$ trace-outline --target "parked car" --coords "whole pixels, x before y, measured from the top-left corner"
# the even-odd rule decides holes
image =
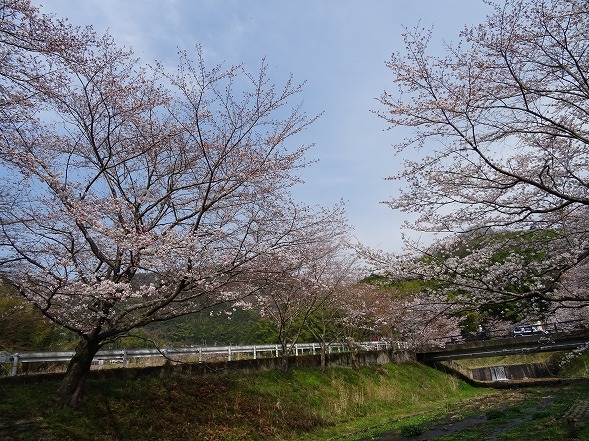
[[[548,331],[544,330],[541,325],[517,325],[513,330],[513,337],[521,336],[539,334],[548,334]]]

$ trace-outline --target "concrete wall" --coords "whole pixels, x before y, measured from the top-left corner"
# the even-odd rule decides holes
[[[467,382],[475,386],[508,387],[517,387],[522,385],[559,383],[561,381],[553,376],[556,374],[556,368],[552,365],[548,363],[540,363],[521,365],[495,366],[471,369],[466,368],[459,364],[452,361],[445,361],[432,364],[437,369],[455,375]]]
[[[521,380],[552,377],[555,373],[553,368],[549,365],[545,363],[535,363],[535,364],[495,366],[472,369],[470,370],[472,379],[480,381],[496,381],[517,380]]]
[[[169,363],[162,366],[117,368],[91,371],[89,377],[98,378],[108,378],[123,376],[134,378],[139,376],[150,375],[162,377],[181,375],[210,375],[237,372],[251,372],[278,369],[282,369],[282,358],[259,358],[253,359],[216,362]],[[391,350],[357,352],[353,358],[351,353],[332,353],[327,356],[327,366],[353,367],[362,366],[381,365],[391,363],[401,363],[407,361],[415,361],[415,354],[407,351]],[[45,373],[41,374],[12,376],[0,378],[0,382],[8,382],[15,383],[35,381],[41,381],[63,376],[63,373]],[[320,354],[315,355],[289,356],[289,367],[306,367],[319,368],[321,363]]]
[[[209,363],[204,362],[169,364],[154,367],[115,369],[92,371],[91,375],[100,378],[123,375],[127,376],[154,375],[162,377],[181,375],[201,375],[237,372],[250,372],[277,369],[281,369],[282,363],[282,358],[261,358]],[[353,358],[351,353],[342,353],[330,354],[327,359],[327,365],[348,367],[381,365],[391,363],[399,363],[416,359],[414,354],[406,351],[383,350],[377,351],[358,352]],[[288,361],[290,367],[320,367],[320,355],[305,355],[301,356],[291,356]]]

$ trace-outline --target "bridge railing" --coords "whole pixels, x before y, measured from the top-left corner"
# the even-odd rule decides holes
[[[124,349],[102,350],[95,355],[93,362],[94,367],[98,368],[106,363],[127,367],[130,360],[146,358],[165,358],[175,362],[192,357],[193,361],[203,362],[213,359],[223,359],[230,361],[243,355],[254,359],[281,356],[283,352],[281,346],[276,344],[267,344],[265,345],[253,345],[201,346],[157,349],[153,348],[143,349]],[[0,352],[0,364],[9,364],[11,377],[18,375],[19,365],[23,363],[68,363],[74,355],[74,351],[44,351],[42,352],[24,352],[14,353]],[[353,342],[354,349],[373,351],[393,349],[394,350],[409,350],[409,344],[405,342],[389,341],[370,341],[366,342]],[[321,345],[317,343],[298,343],[292,349],[292,355],[317,354],[321,349]],[[349,351],[351,347],[346,343],[328,343],[327,348],[328,353]]]

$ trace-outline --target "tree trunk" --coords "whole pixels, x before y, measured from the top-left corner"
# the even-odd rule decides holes
[[[70,362],[64,378],[58,390],[58,404],[75,407],[79,404],[82,395],[84,386],[89,375],[91,364],[95,354],[97,353],[100,347],[99,342],[91,339],[82,339],[76,348],[75,353]]]
[[[351,338],[347,338],[347,345],[349,350],[351,363],[353,369],[357,369],[358,367],[356,356],[357,349],[356,344],[356,342]]]
[[[282,349],[281,366],[282,371],[286,373],[289,369],[289,361],[290,351],[289,351],[287,346],[283,345]]]
[[[320,368],[321,372],[325,372],[327,363],[326,360],[327,347],[326,342],[322,340],[320,343]]]

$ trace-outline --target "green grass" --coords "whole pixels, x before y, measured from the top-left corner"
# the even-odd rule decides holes
[[[60,440],[129,440],[264,441],[268,440],[313,441],[344,439],[348,441],[378,439],[383,431],[408,435],[425,432],[440,425],[478,418],[478,423],[453,433],[440,433],[441,441],[487,440],[490,435],[502,441],[530,441],[530,433],[534,434],[534,441],[549,440],[589,439],[589,425],[571,429],[561,423],[564,412],[589,395],[589,385],[585,383],[561,387],[506,390],[476,389],[453,377],[416,363],[406,363],[357,369],[331,368],[323,373],[316,369],[294,369],[287,373],[276,371],[240,374],[162,378],[150,376],[126,378],[122,375],[107,379],[89,379],[86,398],[78,409],[54,407],[55,393],[59,383],[57,379],[19,383],[0,381],[0,439],[53,441]],[[572,376],[582,374],[585,364],[582,356],[577,362],[578,370],[569,369]]]
[[[489,391],[479,391],[451,377],[416,363],[351,370],[347,368],[332,368],[323,373],[316,369],[294,369],[286,374],[279,371],[211,376],[176,377],[163,379],[149,376],[127,379],[122,376],[105,380],[91,379],[88,383],[86,398],[78,409],[64,409],[53,406],[58,380],[48,380],[18,384],[10,382],[0,382],[0,439],[16,432],[15,440],[39,439],[48,440],[141,440],[145,439],[172,440],[244,440],[325,439],[383,424],[396,418],[426,411],[434,404],[442,410],[449,404]]]
[[[486,413],[486,417],[488,421],[493,421],[497,423],[509,421],[516,418],[521,417],[522,412],[520,407],[508,407],[506,408],[499,408],[491,409]]]
[[[556,387],[521,389],[513,391],[503,391],[498,394],[485,397],[476,402],[477,406],[463,407],[464,402],[450,411],[445,418],[422,418],[418,421],[404,421],[396,426],[395,434],[407,436],[405,430],[416,427],[420,432],[425,428],[429,435],[436,430],[435,439],[439,441],[476,441],[490,439],[501,441],[560,441],[585,440],[589,439],[589,421],[581,418],[579,427],[570,427],[562,416],[576,403],[586,403],[589,392],[589,383],[578,384]],[[370,437],[360,438],[379,440],[378,435],[374,433]],[[454,431],[454,423],[463,426]]]
[[[562,368],[560,373],[562,377],[569,378],[589,378],[589,351],[575,358],[567,364]]]
[[[541,352],[543,353],[510,355],[480,358],[474,358],[458,360],[454,361],[467,369],[473,369],[482,367],[497,366],[502,366],[539,363],[549,363],[559,359],[563,354],[559,352]]]

